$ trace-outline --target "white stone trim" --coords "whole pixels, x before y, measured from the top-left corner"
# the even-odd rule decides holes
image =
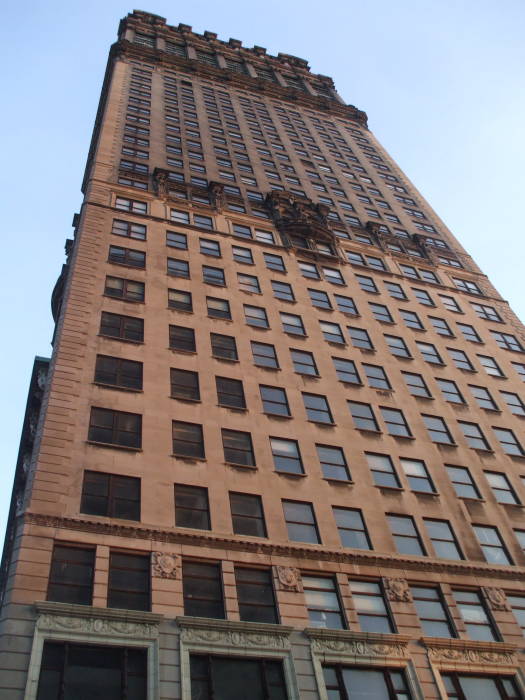
[[[148,613],[46,602],[36,604],[38,614],[36,622],[29,666],[24,700],[36,700],[44,641],[51,640],[95,644],[99,645],[132,646],[148,649],[147,676],[147,700],[159,700],[159,669],[158,628],[163,616]]]

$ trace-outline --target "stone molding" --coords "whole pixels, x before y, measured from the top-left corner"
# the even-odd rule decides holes
[[[409,659],[408,650],[408,642],[410,638],[405,635],[391,635],[353,632],[346,630],[335,630],[308,628],[304,630],[311,643],[312,652],[333,657],[337,655],[343,657],[348,661],[350,657],[354,661],[374,659],[386,659],[405,660]]]
[[[402,578],[395,578],[383,577],[383,583],[384,589],[388,600],[394,602],[412,602],[412,597],[409,585],[406,579]]]
[[[506,595],[503,589],[494,587],[484,587],[482,590],[487,601],[491,609],[495,611],[510,611],[510,606],[507,600]]]
[[[192,533],[166,529],[127,525],[76,518],[63,517],[26,512],[23,517],[25,525],[34,525],[54,529],[61,529],[129,539],[140,539],[153,542],[197,546],[212,550],[216,549],[249,552],[261,555],[291,557],[307,560],[324,561],[353,565],[374,566],[384,569],[402,569],[413,571],[496,578],[514,581],[522,583],[525,576],[525,567],[511,566],[495,566],[481,562],[453,561],[436,560],[429,557],[407,557],[400,555],[361,550],[351,552],[340,549],[332,550],[322,545],[302,546],[290,543],[284,544],[236,539],[231,536],[220,536],[209,533]]]
[[[279,584],[281,590],[301,592],[302,588],[301,574],[299,568],[284,566],[275,566],[274,568]]]
[[[271,624],[255,623],[187,617],[177,617],[176,621],[181,630],[181,641],[192,646],[203,645],[207,648],[214,646],[231,647],[242,649],[263,649],[288,651],[290,647],[290,635],[293,630],[293,627]]]
[[[152,575],[156,577],[170,579],[176,579],[181,578],[181,558],[177,555],[164,552],[154,551],[151,558],[151,565]]]
[[[478,666],[481,671],[488,665],[497,667],[498,671],[504,667],[514,669],[518,667],[518,662],[515,645],[498,642],[480,642],[468,640],[423,637],[421,640],[427,649],[429,659],[441,669],[450,668],[454,669],[463,666],[471,670]]]

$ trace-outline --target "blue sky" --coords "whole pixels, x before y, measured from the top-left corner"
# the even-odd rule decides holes
[[[172,24],[187,23],[196,31],[213,30],[221,39],[240,38],[245,46],[262,45],[272,54],[283,52],[309,59],[312,71],[332,76],[343,99],[368,112],[370,128],[520,316],[525,318],[522,274],[525,263],[525,238],[520,205],[525,186],[525,94],[523,86],[525,6],[523,0],[397,0],[271,0],[255,4],[228,0],[193,0],[192,4],[150,0],[138,8],[162,15]],[[4,356],[0,397],[1,461],[4,488],[0,492],[0,529],[3,533],[33,356],[49,355],[52,326],[49,298],[62,264],[64,240],[72,235],[71,220],[81,201],[80,186],[109,47],[115,39],[119,20],[134,7],[120,1],[34,0],[3,5],[1,36],[4,108],[0,111],[5,159],[0,175],[0,219],[3,231]]]

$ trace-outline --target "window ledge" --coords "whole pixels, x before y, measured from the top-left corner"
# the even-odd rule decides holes
[[[104,388],[117,390],[124,391],[132,393],[143,393],[143,389],[136,389],[128,387],[124,387],[119,385],[114,385],[101,382],[93,381],[91,385],[98,386]]]
[[[524,461],[525,459],[525,454],[521,455],[511,454],[505,453],[505,454],[513,459],[520,461]]]
[[[295,478],[304,478],[308,477],[306,473],[297,473],[275,470],[275,473],[281,476]]]
[[[323,477],[323,480],[331,484],[339,486],[339,485],[346,486],[352,486],[356,483],[352,480],[346,480],[327,477]]]
[[[128,299],[107,294],[102,294],[103,297],[122,302],[138,305],[145,305],[145,301],[144,300],[140,301],[136,300]]]
[[[202,399],[195,399],[189,398],[170,395],[169,398],[180,401],[185,403],[198,404],[202,403]]]
[[[144,345],[144,341],[138,341],[130,339],[122,338],[114,336],[110,336],[99,333],[96,335],[101,338],[106,338],[104,339],[111,340],[121,342],[123,342],[135,345]]]
[[[257,471],[257,466],[255,465],[248,465],[225,461],[224,464],[230,467],[231,467],[244,470],[248,470]]]
[[[435,498],[439,498],[440,496],[439,492],[428,492],[424,491],[412,490],[412,493],[416,494],[418,496],[431,497]]]
[[[370,429],[356,427],[354,426],[356,430],[357,430],[362,433],[366,434],[379,436],[383,435],[383,431]]]
[[[511,509],[521,509],[525,508],[525,505],[521,503],[502,503],[498,501],[499,504],[510,508]]]
[[[233,321],[231,318],[227,318],[219,316],[212,316],[214,315],[207,314],[207,318],[213,319],[213,320],[225,322],[229,323],[233,323]],[[185,312],[188,313],[194,313],[192,312]]]
[[[335,347],[340,348],[347,347],[348,345],[348,343],[344,342],[345,341],[341,342],[327,340],[326,342],[330,345]]]
[[[246,407],[241,407],[231,406],[223,404],[218,403],[217,406],[221,408],[224,408],[236,413],[240,413],[242,414],[248,412],[248,408]]]
[[[394,492],[401,493],[405,491],[405,489],[401,487],[387,486],[386,485],[374,484],[375,487],[381,490],[385,490]]]
[[[279,420],[290,420],[294,417],[292,415],[288,415],[272,413],[264,411],[261,413],[269,418],[273,418]]]
[[[364,354],[375,354],[376,352],[377,351],[373,348],[357,348]]]
[[[125,623],[133,623],[153,625],[157,626],[164,619],[163,615],[153,613],[145,611],[140,611],[102,607],[50,601],[35,601],[35,609],[41,614],[48,616],[59,615],[61,620],[63,617],[74,618],[98,618]]]
[[[197,351],[193,351],[168,347],[167,349],[171,350],[172,352],[185,354],[188,355],[197,355]]]
[[[248,326],[248,327],[257,331],[267,331],[271,330],[271,327],[269,326],[264,327],[264,326],[253,325],[249,323],[244,324]]]
[[[189,463],[200,462],[205,462],[208,460],[204,457],[193,457],[176,453],[171,453],[171,457],[173,457]]]
[[[322,428],[330,428],[337,427],[337,423],[333,422],[334,423],[326,423],[307,419],[307,422],[318,426]]]
[[[457,496],[462,500],[467,502],[478,503],[485,503],[487,499],[482,498],[466,497]]]
[[[238,363],[241,362],[237,359],[223,357],[215,355],[212,355],[212,358],[223,362],[232,363]]]
[[[439,447],[440,448],[456,448],[458,447],[458,443],[453,442],[449,443],[435,442],[433,441],[435,445]]]
[[[479,448],[471,447],[473,450],[482,455],[484,454],[489,455],[494,455],[495,453],[495,451],[491,449]]]
[[[267,370],[265,371],[277,372],[282,371],[282,368],[278,367],[271,367],[262,365],[258,365],[254,363],[254,366],[258,367],[260,369]]]
[[[396,439],[405,440],[414,440],[416,439],[415,436],[411,435],[401,435],[388,433],[390,436]]]
[[[124,446],[112,443],[106,443],[90,440],[86,440],[86,444],[92,445],[92,446],[105,448],[116,449],[122,450],[130,452],[143,452],[142,448],[136,447]]]
[[[189,314],[193,314],[193,310],[183,309],[178,308],[169,306],[168,305],[167,309],[171,311],[175,311],[181,313]]]
[[[425,401],[432,401],[436,399],[432,396],[426,396],[411,394],[414,398],[419,399]]]
[[[295,333],[288,331],[284,331],[285,334],[295,339],[299,338],[302,339],[306,339],[309,337],[308,334],[301,334]]]

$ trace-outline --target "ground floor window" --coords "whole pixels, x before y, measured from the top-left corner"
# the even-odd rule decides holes
[[[396,669],[345,667],[337,665],[323,667],[324,678],[326,686],[328,700],[409,700],[411,696],[403,672]]]
[[[191,654],[190,659],[191,681],[191,700],[287,700],[288,696],[286,690],[282,664],[281,660],[210,656]]]
[[[44,644],[37,696],[37,700],[93,700],[97,697],[101,700],[147,700],[147,649],[77,644],[49,641]]]
[[[447,692],[447,697],[462,700],[520,700],[522,696],[518,689],[514,680],[509,676],[486,676],[464,675],[453,673],[442,674],[442,678]]]

